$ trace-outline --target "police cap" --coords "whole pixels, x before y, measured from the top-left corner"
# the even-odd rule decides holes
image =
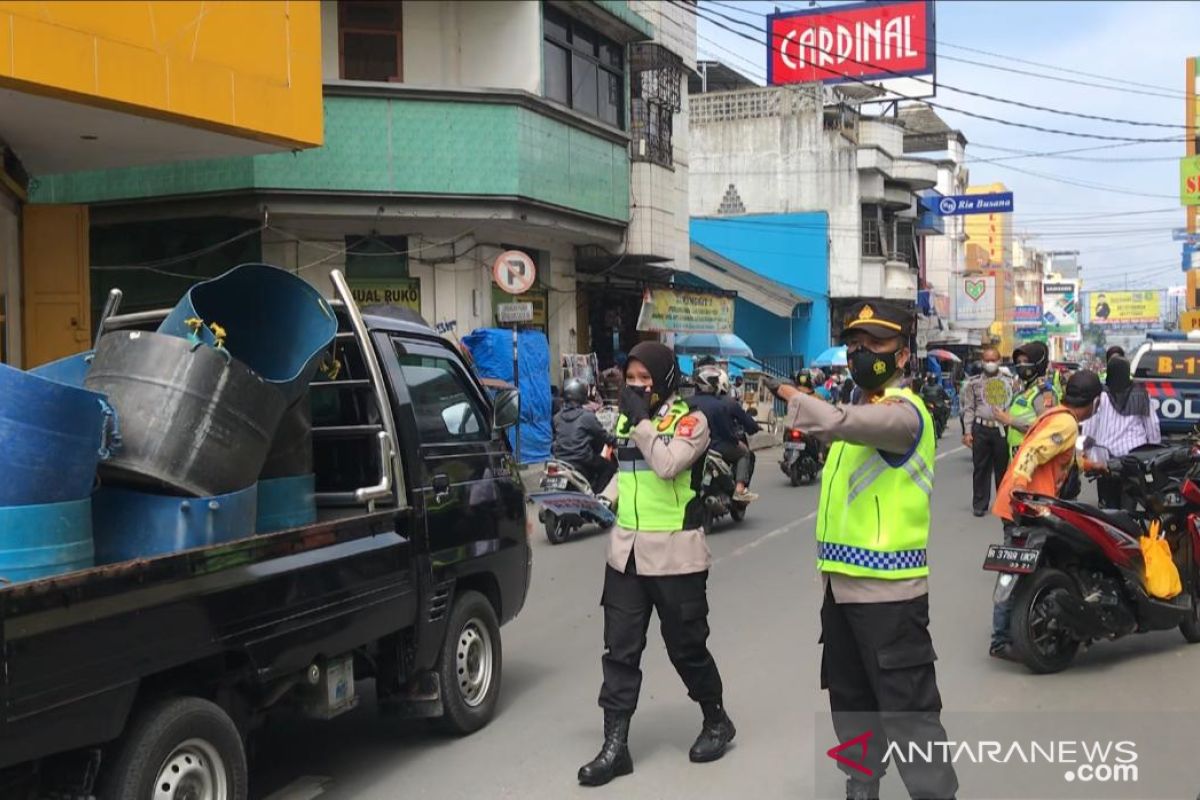
[[[852,306],[847,313],[844,321],[842,335],[843,340],[854,331],[862,331],[877,338],[884,339],[899,337],[908,338],[912,335],[913,323],[913,312],[903,307],[892,303],[871,300],[859,302]]]

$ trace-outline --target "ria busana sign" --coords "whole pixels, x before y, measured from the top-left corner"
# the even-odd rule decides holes
[[[869,82],[897,91],[902,83],[907,96],[928,96],[933,94],[933,81],[913,81],[914,77],[933,77],[935,73],[935,17],[933,0],[901,0],[897,2],[863,3],[772,14],[767,17],[768,58],[768,84]]]

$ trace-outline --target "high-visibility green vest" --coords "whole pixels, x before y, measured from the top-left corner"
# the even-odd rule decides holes
[[[1017,423],[1022,423],[1028,429],[1037,419],[1038,413],[1035,407],[1035,399],[1040,395],[1048,391],[1053,393],[1055,399],[1053,404],[1057,404],[1061,399],[1061,389],[1055,379],[1040,376],[1035,382],[1013,397],[1009,409],[1009,413]],[[1007,443],[1013,451],[1024,441],[1025,433],[1010,425],[1007,430]]]
[[[930,498],[934,482],[935,434],[933,419],[917,396],[908,389],[888,388],[884,398],[899,397],[910,403],[921,417],[920,440],[906,456],[884,454],[874,447],[838,441],[832,446],[826,459],[818,511],[818,570],[861,577],[897,580],[928,576],[927,546],[930,523]]]
[[[700,527],[703,521],[698,495],[703,466],[703,458],[698,459],[692,469],[683,471],[671,480],[663,480],[652,470],[639,449],[629,438],[632,428],[623,413],[618,419],[615,434],[617,440],[618,482],[617,524],[624,529],[643,532],[668,533]],[[660,439],[669,442],[674,436],[679,421],[693,411],[687,403],[677,399],[662,416],[651,418]]]

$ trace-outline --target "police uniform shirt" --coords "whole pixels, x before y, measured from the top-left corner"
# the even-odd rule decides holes
[[[634,556],[638,575],[647,576],[680,575],[706,571],[711,567],[712,557],[702,528],[667,533],[633,531],[614,524],[609,536],[607,561],[614,570],[625,572],[631,552]],[[663,418],[674,400],[672,396],[651,419],[640,423],[631,431],[630,440],[640,451],[644,460],[660,479],[669,480],[690,469],[705,455],[710,443],[710,435],[708,421],[700,411],[692,410],[688,416],[696,420],[693,425],[676,427],[675,435],[668,441],[661,439],[653,420]],[[603,494],[611,500],[620,502],[617,489],[618,477],[614,476]]]
[[[790,427],[797,427],[813,435],[827,445],[836,440],[872,447],[890,453],[902,454],[910,452],[921,435],[921,417],[910,401],[896,398],[857,405],[834,406],[807,395],[796,395],[789,401],[786,424]],[[927,577],[896,580],[856,577],[835,573],[823,573],[824,580],[831,586],[836,603],[874,603],[910,600],[928,593]],[[890,386],[900,385],[896,379]]]

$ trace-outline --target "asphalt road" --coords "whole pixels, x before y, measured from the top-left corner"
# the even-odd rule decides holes
[[[813,568],[813,535],[818,486],[790,488],[776,466],[777,451],[761,451],[755,489],[763,496],[740,525],[724,524],[709,538],[714,560],[709,586],[711,646],[725,681],[727,707],[739,730],[735,745],[723,760],[708,765],[691,765],[686,753],[700,726],[700,715],[669,663],[654,624],[644,662],[643,696],[630,733],[636,773],[601,789],[582,790],[575,782],[576,768],[595,754],[601,741],[601,714],[596,702],[600,679],[602,621],[599,603],[605,544],[602,534],[585,535],[553,547],[539,533],[534,542],[534,582],[523,614],[504,630],[503,693],[497,717],[487,729],[459,741],[430,734],[424,724],[378,717],[368,696],[360,709],[328,723],[289,721],[261,737],[251,773],[256,798],[274,800],[390,800],[394,798],[558,800],[604,794],[626,798],[814,798],[819,786],[840,786],[840,777],[821,753],[834,743],[819,713],[827,704],[818,686],[820,584]],[[993,577],[979,569],[986,544],[999,538],[999,522],[970,514],[970,455],[949,431],[938,450],[931,545],[931,616],[941,690],[946,711],[1115,712],[1200,708],[1196,687],[1200,648],[1188,648],[1177,631],[1154,633],[1093,647],[1062,675],[1033,676],[1020,666],[987,658]]]

